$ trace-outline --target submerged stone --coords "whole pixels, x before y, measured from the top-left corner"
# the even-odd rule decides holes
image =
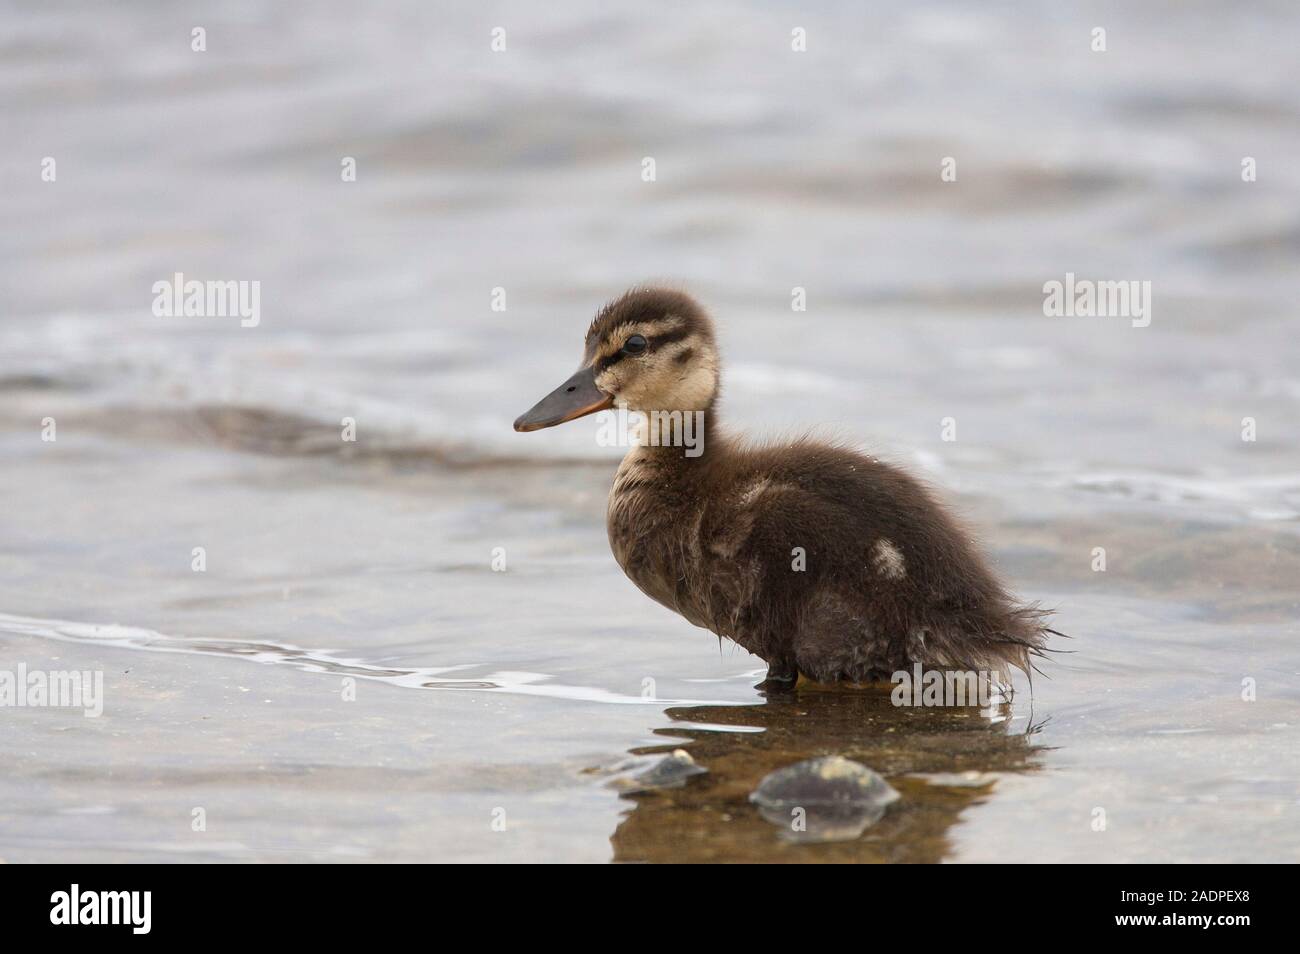
[[[648,768],[629,777],[615,779],[611,784],[624,793],[633,793],[680,787],[691,777],[706,773],[707,769],[697,764],[684,749],[676,749]]]
[[[782,829],[783,836],[792,841],[843,841],[859,837],[865,829],[880,819],[889,805],[901,797],[879,774],[865,766],[839,756],[828,756],[804,761],[770,773],[750,796],[763,818]]]

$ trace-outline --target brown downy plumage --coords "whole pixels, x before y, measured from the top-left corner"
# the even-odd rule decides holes
[[[719,365],[712,324],[702,308],[686,294],[667,289],[636,288],[601,309],[588,331],[580,370],[514,423],[518,431],[536,430],[619,404],[650,417],[613,480],[607,519],[611,549],[627,575],[644,593],[698,625],[733,640],[768,663],[768,684],[791,683],[800,674],[820,682],[886,680],[919,662],[926,669],[1007,671],[1007,665],[1027,670],[1046,642],[1045,611],[1013,601],[958,524],[917,480],[889,465],[847,448],[806,438],[782,445],[749,446],[718,432],[715,413]]]

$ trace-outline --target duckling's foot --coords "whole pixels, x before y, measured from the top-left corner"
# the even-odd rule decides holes
[[[793,663],[785,660],[770,661],[765,679],[754,687],[766,691],[786,691],[794,689],[799,677],[798,669]]]

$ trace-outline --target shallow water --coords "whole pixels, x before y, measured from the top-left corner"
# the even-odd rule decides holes
[[[244,4],[198,13],[175,7],[6,6],[0,50],[0,212],[0,401],[0,668],[103,670],[105,711],[0,708],[0,860],[1118,861],[1295,860],[1300,856],[1300,376],[1296,343],[1300,201],[1297,14],[1281,3],[1227,21],[1211,4],[1099,5],[1066,15],[1015,3],[984,11],[944,4],[866,14],[845,3],[804,17],[810,52],[789,54],[790,15],[775,7],[626,12],[401,4],[383,17],[345,4]],[[619,451],[597,445],[594,421],[518,436],[509,421],[572,370],[593,308],[634,280],[675,279],[704,297],[722,325],[728,422],[764,433],[816,424],[920,472],[958,504],[1019,594],[1056,607],[1069,640],[1009,705],[992,710],[896,710],[882,692],[822,690],[768,699],[753,688],[763,664],[648,601],[620,574],[604,540],[603,504]],[[904,796],[857,841],[794,845],[760,817],[747,796],[769,770],[830,753],[869,764]],[[1064,275],[1153,281],[1153,321],[1043,317],[1041,286]],[[151,287],[174,274],[262,282],[262,319],[153,317]],[[679,747],[708,771],[675,788],[630,793],[611,783]],[[488,30],[504,23],[510,51],[487,53]],[[1106,23],[1111,51],[1090,54],[1087,34]],[[207,23],[209,51],[190,52],[189,28]],[[1240,182],[1240,156],[1258,157],[1259,182]],[[958,182],[937,181],[944,155],[958,157]],[[791,287],[808,288],[809,312],[791,314]],[[338,181],[343,155],[358,158],[358,181]],[[34,172],[47,154],[59,162],[55,184]],[[341,417],[357,419],[357,442],[339,441]],[[658,181],[640,181],[644,155],[657,157]],[[493,287],[507,288],[507,311],[490,310]],[[1239,439],[1244,416],[1256,418],[1258,440]],[[206,548],[206,573],[191,571],[193,547]],[[956,418],[957,441],[941,440],[942,418]]]

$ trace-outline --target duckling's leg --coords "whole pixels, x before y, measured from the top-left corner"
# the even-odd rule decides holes
[[[755,687],[771,691],[772,690],[794,689],[799,675],[797,667],[792,659],[784,658],[776,658],[769,661],[766,678]]]

